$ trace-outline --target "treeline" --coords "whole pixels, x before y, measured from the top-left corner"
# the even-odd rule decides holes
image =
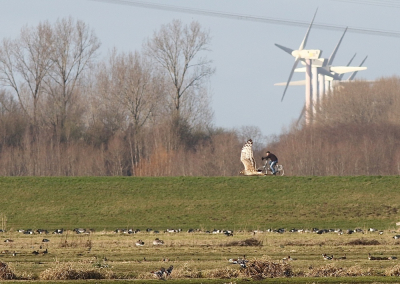
[[[297,175],[400,175],[400,77],[391,78],[383,78],[374,82],[357,81],[340,85],[331,93],[323,99],[314,118],[314,123],[308,127],[304,125],[298,126],[294,125],[291,130],[279,137],[279,141],[270,146],[280,155],[280,160],[285,166],[285,173]]]
[[[34,27],[24,26],[17,38],[3,40],[0,47],[0,176],[32,176],[125,175],[148,176],[195,175],[204,176],[237,175],[241,167],[239,157],[242,144],[245,139],[241,135],[261,136],[257,129],[227,130],[217,128],[212,124],[213,114],[210,107],[209,78],[214,72],[211,61],[206,57],[210,44],[209,32],[202,29],[197,21],[186,25],[176,20],[162,27],[144,43],[142,50],[131,52],[110,51],[106,59],[101,59],[99,53],[100,41],[92,30],[84,22],[66,17],[54,23],[44,22]]]

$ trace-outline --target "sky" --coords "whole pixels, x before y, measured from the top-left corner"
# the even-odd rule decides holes
[[[277,43],[297,50],[308,28],[305,24],[310,22],[316,10],[315,25],[330,25],[335,29],[312,28],[305,49],[321,49],[323,58],[328,58],[342,35],[345,27],[349,27],[334,61],[335,66],[346,65],[353,55],[357,53],[352,65],[357,67],[367,55],[367,60],[364,64],[368,69],[357,74],[358,79],[374,80],[382,77],[399,76],[400,70],[396,67],[400,62],[400,36],[386,36],[381,33],[352,32],[351,27],[365,30],[392,31],[400,34],[400,2],[385,0],[251,0],[114,0],[107,2],[88,0],[0,0],[0,17],[2,25],[0,32],[0,40],[7,38],[17,38],[23,25],[34,26],[46,20],[53,24],[57,19],[70,17],[84,21],[93,30],[101,42],[98,58],[105,59],[112,48],[126,52],[143,51],[142,44],[164,25],[178,18],[185,25],[197,20],[204,29],[209,31],[212,39],[207,57],[213,61],[212,65],[216,70],[209,83],[215,126],[230,129],[257,127],[263,135],[270,137],[285,133],[298,118],[305,102],[305,86],[289,86],[283,101],[281,102],[284,87],[274,86],[274,83],[286,82],[295,58],[273,45]],[[231,17],[212,16],[208,13],[197,14],[127,5],[128,2],[142,2],[219,13],[237,16]],[[249,16],[277,20],[270,22],[249,20]],[[295,73],[292,80],[304,80],[304,73]],[[286,25],[280,24],[281,20],[286,20],[293,24]]]

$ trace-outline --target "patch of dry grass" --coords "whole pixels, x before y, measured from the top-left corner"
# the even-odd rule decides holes
[[[15,276],[15,275],[6,263],[2,262],[0,262],[0,279],[3,280],[9,280],[17,278]]]
[[[373,273],[370,268],[365,270],[358,266],[354,266],[347,268],[341,266],[339,267],[335,264],[331,263],[326,265],[314,268],[310,267],[308,271],[305,272],[304,276],[307,277],[350,277],[373,275]]]
[[[94,268],[87,263],[77,262],[67,262],[63,263],[58,263],[53,267],[47,269],[40,273],[40,280],[67,280],[90,279],[112,279],[116,278],[115,274],[109,269],[98,268]]]
[[[400,276],[400,264],[399,264],[397,265],[396,265],[392,267],[387,268],[385,271],[385,275],[388,276]]]
[[[263,242],[254,238],[250,238],[250,239],[235,241],[230,242],[226,244],[224,245],[226,246],[262,246]]]
[[[363,246],[370,245],[380,245],[380,242],[374,239],[370,240],[362,239],[357,239],[350,241],[346,244],[349,245],[365,245]]]
[[[246,268],[241,269],[241,274],[246,277],[250,277],[255,280],[259,280],[267,278],[285,277],[289,277],[293,276],[293,272],[291,266],[286,263],[280,263],[272,261],[266,257],[262,257],[261,259],[257,259],[251,260],[247,263]]]

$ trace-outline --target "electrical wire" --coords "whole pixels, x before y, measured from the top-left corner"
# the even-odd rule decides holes
[[[100,2],[123,5],[134,6],[144,8],[178,12],[201,15],[232,19],[267,23],[272,24],[295,26],[302,26],[309,27],[309,22],[298,21],[256,16],[227,13],[223,12],[191,8],[147,2],[130,0],[89,0],[91,1]],[[348,27],[348,32],[381,36],[400,38],[400,32],[398,31],[381,30],[356,27]],[[313,28],[328,30],[338,30],[342,31],[347,27],[320,23],[314,23]],[[338,1],[357,2],[357,0],[335,0]],[[367,2],[375,2],[375,1],[370,0]],[[376,1],[377,4],[382,2],[380,1]]]
[[[366,5],[380,6],[383,7],[400,8],[400,4],[398,0],[374,0],[330,0],[328,1],[337,2],[342,2],[355,4]]]

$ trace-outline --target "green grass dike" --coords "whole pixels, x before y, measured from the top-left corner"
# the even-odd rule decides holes
[[[400,176],[316,177],[267,177],[76,177],[0,177],[0,191],[1,201],[0,214],[8,229],[51,229],[60,228],[71,229],[79,227],[100,230],[113,230],[117,228],[124,228],[164,230],[170,228],[211,230],[215,228],[237,230],[264,230],[270,228],[339,228],[346,229],[375,227],[379,229],[393,228],[400,219],[399,213],[400,203]]]

